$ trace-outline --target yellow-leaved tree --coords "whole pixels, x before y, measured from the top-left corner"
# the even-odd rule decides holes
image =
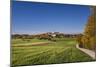
[[[83,36],[81,36],[81,39],[79,41],[79,45],[83,47],[83,48],[92,49],[90,50],[95,50],[96,48],[96,8],[97,7],[93,6],[91,8],[91,14],[88,19],[87,23],[84,30]],[[79,38],[78,37],[78,39],[79,39]]]

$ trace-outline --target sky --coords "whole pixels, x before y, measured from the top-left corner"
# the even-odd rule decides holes
[[[85,24],[87,23],[89,15],[90,15],[90,7],[85,5],[83,6],[84,5],[79,5],[63,4],[53,4],[47,3],[31,2],[15,1],[13,1],[12,4],[12,18],[11,16],[12,22],[12,33],[15,34],[34,34],[48,32],[54,32],[69,33],[67,34],[72,33],[82,33],[84,30]]]

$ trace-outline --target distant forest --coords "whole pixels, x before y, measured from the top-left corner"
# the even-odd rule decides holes
[[[58,32],[53,32],[55,33],[49,32],[45,33],[37,34],[34,35],[33,33],[33,35],[25,34],[14,34],[13,33],[12,38],[17,39],[23,39],[23,40],[27,39],[31,39],[35,38],[40,39],[52,40],[54,38],[75,38],[79,36],[80,35],[82,34],[66,34]]]

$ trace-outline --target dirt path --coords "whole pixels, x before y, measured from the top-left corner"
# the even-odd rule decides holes
[[[83,52],[89,55],[91,58],[96,59],[96,57],[94,56],[96,56],[95,52],[84,48],[80,48],[78,44],[77,43],[76,48],[77,48]]]
[[[26,45],[25,44],[21,45],[15,45],[12,47],[21,47],[32,46],[44,45],[46,45],[50,43],[51,42],[37,42],[35,43],[30,43]]]

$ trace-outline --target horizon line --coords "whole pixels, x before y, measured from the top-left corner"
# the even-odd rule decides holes
[[[56,33],[54,32],[40,32],[36,33],[11,33],[11,35],[17,34],[21,34],[21,35],[25,34],[32,35],[42,34],[47,33]],[[82,34],[83,32],[71,33],[59,32],[57,33],[69,34]]]

